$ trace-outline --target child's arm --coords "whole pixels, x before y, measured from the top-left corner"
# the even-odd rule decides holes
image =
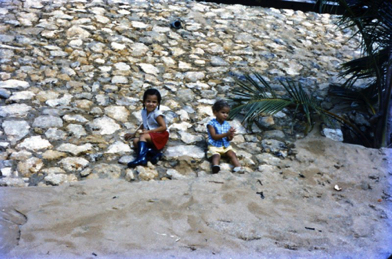
[[[138,130],[143,130],[144,126],[143,128],[143,124],[141,124],[135,131],[134,133],[126,133],[124,136],[124,138],[126,141],[130,139],[135,138],[136,134]]]
[[[211,125],[208,125],[208,130],[213,140],[219,140],[226,137],[229,139],[227,140],[231,140],[234,136],[235,129],[231,128],[228,132],[221,134],[216,134],[215,128]]]
[[[165,121],[162,115],[161,115],[157,117],[156,118],[157,123],[158,121],[159,127],[156,128],[151,130],[143,130],[143,133],[158,132],[163,132],[167,130],[166,122]]]

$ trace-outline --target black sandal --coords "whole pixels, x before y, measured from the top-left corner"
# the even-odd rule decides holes
[[[219,165],[216,165],[212,166],[212,173],[215,174],[219,172],[220,170],[220,166]]]

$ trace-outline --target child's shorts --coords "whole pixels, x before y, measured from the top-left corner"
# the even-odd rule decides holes
[[[223,155],[225,155],[228,151],[232,150],[234,153],[234,149],[231,146],[231,145],[226,148],[224,147],[217,147],[210,145],[209,144],[207,154],[207,158],[209,158],[216,154]]]

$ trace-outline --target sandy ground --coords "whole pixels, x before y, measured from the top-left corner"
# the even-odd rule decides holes
[[[127,182],[123,180],[91,180],[54,187],[0,188],[0,258],[7,258],[388,258],[392,253],[391,150],[366,149],[360,146],[338,143],[315,135],[296,142],[297,158],[282,160],[278,167],[262,166],[259,171],[241,175],[223,172],[190,180],[180,180],[148,182]],[[341,192],[334,189],[335,185],[339,186]]]

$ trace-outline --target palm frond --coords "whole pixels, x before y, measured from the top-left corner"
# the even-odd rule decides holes
[[[233,91],[234,95],[232,99],[236,104],[230,114],[232,118],[244,113],[243,123],[247,124],[253,121],[256,117],[262,115],[260,114],[272,115],[280,111],[289,106],[295,106],[305,113],[308,125],[312,126],[312,121],[311,116],[313,112],[318,110],[316,101],[306,93],[300,83],[296,84],[290,80],[284,82],[280,82],[285,89],[288,95],[287,97],[278,97],[271,87],[261,75],[256,73],[254,76],[257,80],[257,81],[250,75],[243,75],[245,80],[241,81],[239,79],[238,88]]]
[[[245,115],[242,121],[245,124],[252,122],[256,117],[262,114],[268,115],[272,115],[282,110],[289,105],[293,104],[290,100],[284,99],[276,99],[270,98],[268,99],[264,99],[252,100],[244,104],[239,105],[234,107],[230,112],[230,117],[233,118],[241,114],[244,110]]]
[[[339,74],[344,77],[351,75],[357,79],[364,79],[375,78],[376,74],[375,67],[378,67],[381,72],[386,73],[386,66],[388,63],[388,49],[386,48],[377,53],[372,57],[366,56],[356,59],[352,60],[341,65],[341,68],[344,70]],[[351,87],[355,80],[349,80],[346,84],[347,87]],[[372,63],[373,59],[376,63]]]
[[[262,78],[260,74],[256,73],[255,72],[255,76],[258,80],[259,81],[254,80],[252,76],[247,74],[243,75],[244,79],[245,80],[238,79],[240,78],[235,78],[235,79],[236,84],[241,87],[238,89],[234,89],[233,93],[235,94],[237,98],[245,100],[253,99],[268,98],[271,96],[276,97],[275,93],[268,83]]]
[[[371,88],[368,88],[361,91],[356,91],[343,87],[336,85],[331,85],[328,92],[331,96],[338,97],[340,102],[340,105],[345,104],[350,107],[350,111],[356,108],[352,106],[352,102],[357,104],[358,110],[362,110],[366,112],[369,111],[372,115],[376,114],[375,108],[373,104],[374,104],[376,100],[374,100],[375,94],[371,92]]]

